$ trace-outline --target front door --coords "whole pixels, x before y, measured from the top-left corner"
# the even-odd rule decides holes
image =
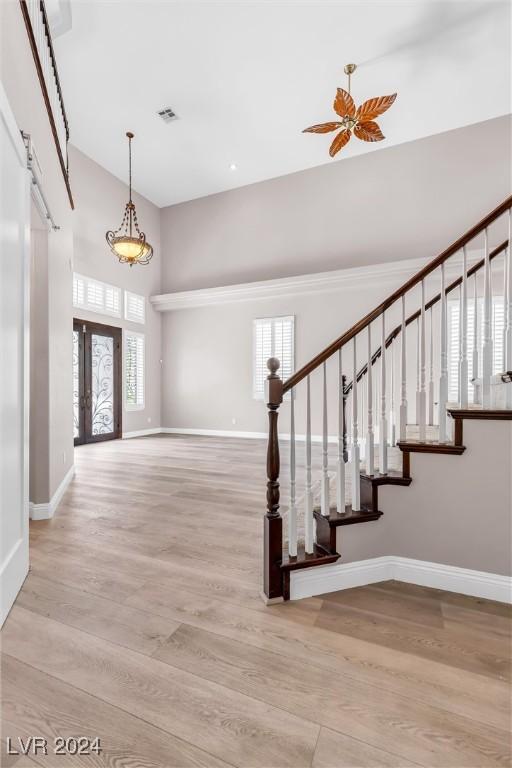
[[[75,319],[73,327],[73,391],[74,413],[74,439],[75,445],[112,439],[121,437],[121,329],[113,327]]]

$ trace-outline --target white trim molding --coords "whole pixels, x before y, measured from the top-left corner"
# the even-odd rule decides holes
[[[123,432],[122,437],[124,439],[128,439],[145,436],[157,434],[162,433],[164,430],[160,427],[151,428],[145,429],[126,432]]]
[[[331,565],[295,571],[291,575],[291,599],[294,600],[389,580],[396,580],[418,585],[506,603],[512,603],[512,577],[436,563],[395,556],[384,556],[350,563]]]
[[[332,292],[342,289],[349,289],[365,283],[370,279],[383,286],[399,284],[426,265],[429,259],[417,258],[412,259],[374,264],[317,273],[216,287],[177,292],[151,296],[149,300],[155,310],[162,312],[256,300]],[[459,275],[462,257],[456,256],[450,260],[449,273],[455,277]],[[480,258],[480,252],[475,251],[468,260],[469,267]]]
[[[45,503],[37,503],[30,502],[29,507],[29,511],[30,519],[35,520],[42,520],[52,518],[64,494],[72,480],[75,472],[75,466],[72,465],[59,485],[49,502]]]

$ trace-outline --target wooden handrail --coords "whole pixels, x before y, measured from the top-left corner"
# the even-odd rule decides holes
[[[394,340],[401,333],[401,323],[390,332],[386,340],[386,349],[391,345]],[[491,261],[508,247],[508,240],[506,240],[489,253],[489,260]],[[485,260],[482,259],[467,270],[467,277],[470,277],[484,267]],[[462,284],[462,275],[445,288],[445,296]],[[425,304],[425,312],[433,307],[441,298],[441,294],[439,293]],[[421,308],[406,319],[405,325],[408,326],[421,316]],[[356,378],[358,382],[367,374],[368,364],[364,364],[358,373]],[[381,348],[380,345],[372,357],[372,365],[374,365],[381,356]],[[345,387],[344,391],[347,395],[352,389],[353,381],[351,381]]]
[[[59,161],[64,179],[71,208],[74,209],[74,203],[69,178],[67,159],[63,156],[55,120],[41,62],[26,0],[19,0],[36,69],[57,151]],[[43,0],[40,1],[40,9],[46,36],[60,104],[62,117],[66,133],[66,142],[69,138],[69,129],[62,94],[48,20]]]
[[[512,206],[512,196],[509,196],[496,208],[429,263],[415,274],[411,278],[379,305],[290,377],[283,385],[283,394],[294,387],[314,370],[362,331],[406,293],[413,288],[445,262],[449,258],[471,241]]]

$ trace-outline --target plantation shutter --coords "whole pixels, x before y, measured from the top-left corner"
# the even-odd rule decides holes
[[[145,320],[145,297],[125,290],[125,318],[130,321],[144,324]]]
[[[144,368],[145,346],[145,339],[143,335],[129,332],[126,332],[125,337],[125,403],[127,410],[140,409],[144,407]]]
[[[267,366],[268,357],[276,357],[280,360],[281,366],[278,373],[283,381],[290,377],[294,369],[294,316],[287,317],[263,318],[254,321],[254,363],[253,396],[258,399],[263,398],[265,389],[265,382],[269,373]]]

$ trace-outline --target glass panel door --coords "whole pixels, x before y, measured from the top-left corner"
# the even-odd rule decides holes
[[[94,442],[121,437],[121,329],[82,321],[75,321],[73,333],[73,384],[74,430],[75,444]]]

